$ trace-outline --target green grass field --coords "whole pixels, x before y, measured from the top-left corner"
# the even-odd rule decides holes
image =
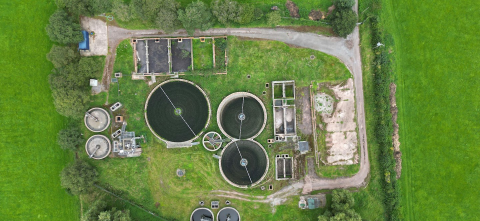
[[[217,189],[232,190],[254,195],[269,195],[271,191],[262,191],[258,188],[245,190],[232,187],[221,177],[217,161],[212,156],[212,152],[207,151],[201,146],[179,149],[166,149],[164,144],[154,137],[145,124],[143,107],[148,93],[155,85],[149,87],[145,81],[134,81],[126,75],[119,80],[119,85],[112,83],[109,94],[109,104],[118,101],[123,102],[128,124],[127,131],[136,131],[138,135],[146,135],[147,143],[143,145],[143,153],[141,157],[133,159],[106,159],[98,162],[87,158],[86,153],[81,156],[99,168],[101,185],[119,192],[121,195],[166,218],[187,219],[193,209],[198,207],[198,202],[202,200],[208,203],[212,200],[219,200],[224,202],[227,198],[215,198],[209,191]],[[266,105],[268,114],[271,112],[271,88],[265,88],[265,83],[277,80],[297,79],[297,86],[306,86],[314,79],[321,81],[344,80],[351,76],[347,68],[335,58],[314,50],[293,48],[283,43],[268,41],[246,41],[233,37],[229,37],[229,75],[214,75],[201,76],[189,73],[182,77],[200,85],[209,95],[212,106],[212,117],[208,131],[219,131],[216,121],[216,109],[223,98],[234,91],[249,91],[260,97]],[[272,208],[268,204],[247,202],[231,199],[232,205],[242,213],[242,220],[265,220],[278,219],[289,220],[296,218],[303,220],[316,220],[323,209],[303,211],[297,209],[298,197],[292,197],[286,204],[275,208],[276,212],[272,214]],[[273,137],[272,122],[270,118],[265,130],[256,140],[266,146],[268,138]],[[270,182],[274,175],[273,165],[271,166],[263,185],[274,184],[275,191],[288,184],[285,182]],[[132,217],[143,220],[156,219],[144,212],[127,205],[127,208],[132,209]],[[133,58],[126,54],[116,58],[115,66],[123,66]],[[266,149],[271,156],[279,152],[280,144],[276,144],[271,148]],[[186,177],[178,178],[175,174],[177,168],[186,169]],[[102,104],[106,96],[99,94],[98,104]],[[281,153],[293,154],[292,150],[285,150]],[[129,51],[132,46],[127,46],[124,51]],[[262,95],[262,91],[267,91],[267,95]],[[312,54],[317,58],[310,60]],[[159,82],[167,79],[157,78]],[[274,164],[272,156],[270,164]],[[118,47],[125,47],[122,43]],[[246,78],[249,73],[251,78]]]
[[[198,71],[205,70],[213,69],[213,50],[212,39],[205,39],[205,42],[201,42],[200,39],[193,39],[192,43],[193,49],[193,66],[194,70]]]
[[[74,159],[70,152],[62,151],[56,143],[56,134],[66,125],[66,119],[56,113],[48,82],[48,76],[54,67],[45,57],[52,45],[46,33],[45,29],[49,16],[57,9],[53,1],[1,1],[0,6],[0,26],[2,30],[0,34],[0,48],[3,53],[0,72],[0,148],[3,152],[0,156],[0,220],[78,220],[80,211],[78,198],[67,194],[60,186],[59,173],[66,164]]]
[[[478,122],[480,121],[480,80],[478,75],[480,55],[477,50],[480,48],[478,19],[480,15],[480,1],[427,1],[420,3],[411,0],[403,1],[384,0],[383,14],[385,25],[394,37],[396,48],[396,81],[398,85],[397,102],[399,109],[400,138],[403,162],[402,178],[401,176],[403,214],[406,220],[478,220],[480,216],[478,208],[480,195],[478,188],[480,181],[480,165],[477,160],[480,153],[480,138]]]

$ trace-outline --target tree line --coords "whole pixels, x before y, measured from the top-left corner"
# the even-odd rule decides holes
[[[379,155],[380,169],[384,175],[384,179],[382,179],[382,184],[385,196],[384,202],[387,218],[387,220],[397,220],[401,219],[400,197],[400,185],[396,177],[394,153],[393,149],[392,136],[393,132],[392,117],[390,109],[390,84],[394,82],[394,73],[390,54],[387,47],[378,47],[377,43],[382,42],[388,44],[393,44],[393,39],[391,35],[382,31],[379,24],[378,16],[371,17],[372,35],[372,49],[375,56],[372,66],[373,67],[375,104],[375,110],[376,116],[374,129],[375,133],[375,140],[378,144],[380,148],[380,157]]]
[[[72,43],[81,41],[80,26],[75,22],[80,15],[91,16],[109,12],[113,13],[116,19],[124,22],[128,22],[134,20],[139,20],[146,24],[153,24],[167,33],[171,33],[177,29],[184,28],[189,35],[193,35],[194,31],[197,29],[204,31],[213,27],[217,22],[223,26],[238,25],[246,25],[255,21],[261,20],[271,27],[281,24],[282,18],[280,11],[276,10],[265,13],[262,9],[249,4],[245,4],[232,0],[213,0],[209,5],[200,0],[194,1],[189,4],[184,8],[180,8],[180,4],[175,0],[132,0],[128,5],[124,1],[116,0],[56,0],[58,7],[58,11],[52,15],[47,31],[52,40],[63,44]],[[338,36],[345,37],[353,31],[357,21],[357,15],[351,9],[355,2],[354,0],[334,0],[335,9],[332,14],[328,17],[327,21],[332,26],[333,30]]]

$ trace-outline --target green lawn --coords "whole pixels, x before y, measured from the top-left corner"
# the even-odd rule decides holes
[[[115,64],[114,65],[114,73],[118,72],[122,72],[123,75],[131,75],[132,71],[133,70],[134,70],[133,49],[130,44],[130,39],[126,39],[121,42],[117,47]]]
[[[480,195],[478,188],[480,181],[480,165],[477,160],[480,153],[480,138],[478,122],[480,122],[480,81],[479,77],[480,63],[480,55],[478,51],[480,44],[478,20],[480,16],[480,1],[426,1],[419,4],[414,0],[402,1],[384,0],[383,18],[396,42],[396,81],[398,85],[397,102],[399,109],[400,138],[403,162],[402,176],[400,180],[402,188],[403,214],[406,220],[478,220],[480,216],[478,208]]]
[[[193,39],[192,43],[193,49],[193,67],[195,71],[197,71],[213,69],[213,50],[212,39],[205,39],[205,42],[201,42],[200,39]]]
[[[198,202],[202,200],[208,203],[212,200],[220,200],[223,206],[226,199],[213,197],[209,192],[215,189],[231,190],[258,195],[269,195],[271,191],[262,191],[258,188],[245,190],[232,187],[221,177],[217,161],[212,157],[212,153],[199,146],[180,149],[166,149],[164,144],[154,137],[145,124],[143,107],[148,93],[155,85],[150,86],[144,81],[132,81],[130,76],[125,76],[119,80],[119,85],[112,83],[109,94],[109,104],[119,101],[123,103],[128,124],[127,131],[135,130],[138,135],[146,135],[147,143],[142,145],[143,153],[141,157],[133,159],[107,159],[100,161],[88,160],[100,169],[100,184],[118,192],[123,196],[166,218],[187,219],[193,209],[198,207]],[[216,109],[223,98],[234,91],[249,91],[260,97],[267,107],[267,112],[271,117],[271,88],[265,88],[265,83],[275,80],[297,79],[297,86],[306,86],[313,80],[321,81],[344,80],[351,76],[346,67],[335,58],[314,50],[293,48],[283,43],[268,41],[246,41],[233,37],[229,37],[229,75],[213,75],[201,76],[189,73],[182,77],[200,85],[208,93],[212,106],[212,117],[208,131],[219,131],[216,121]],[[262,203],[254,203],[231,199],[232,205],[242,213],[242,218],[246,220],[266,220],[277,219],[290,220],[298,217],[304,220],[315,220],[323,210],[302,211],[296,208],[298,196],[287,200],[287,205],[277,206],[274,214],[270,205]],[[255,140],[267,147],[267,139],[273,136],[272,122],[269,118],[265,131]],[[285,181],[272,182],[275,167],[271,166],[263,185],[273,184],[276,191],[289,183]],[[135,210],[131,215],[138,219],[154,219],[140,210]],[[269,155],[280,152],[281,144],[275,144],[270,148],[266,148]],[[117,57],[115,66],[125,64],[132,56]],[[187,169],[185,177],[179,178],[174,174],[177,168]],[[292,150],[283,150],[282,153],[293,154]],[[106,97],[100,94],[97,104]],[[167,79],[157,78],[158,83]],[[270,157],[270,165],[273,165],[273,157]],[[317,58],[310,60],[312,54]],[[87,158],[86,154],[82,154],[82,158]],[[261,95],[264,90],[267,95]],[[126,51],[130,50],[127,44]],[[119,94],[117,86],[121,89]],[[246,78],[249,73],[251,78]]]
[[[60,187],[59,173],[66,164],[74,159],[70,152],[62,151],[56,143],[56,134],[66,125],[66,119],[56,113],[48,82],[48,76],[54,67],[45,57],[52,45],[44,30],[49,18],[56,8],[54,1],[1,1],[0,6],[0,26],[2,30],[0,34],[0,49],[3,53],[0,72],[0,148],[3,152],[0,156],[0,220],[78,220],[80,211],[78,198],[70,195]]]

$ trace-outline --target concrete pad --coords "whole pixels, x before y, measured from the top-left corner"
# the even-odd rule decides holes
[[[81,17],[81,24],[82,28],[90,33],[93,31],[96,34],[92,35],[89,35],[89,39],[90,49],[89,51],[80,51],[81,56],[93,56],[108,55],[108,37],[107,32],[108,30],[106,22],[101,20],[87,17]]]
[[[333,90],[335,98],[338,100],[334,109],[333,98],[328,95],[323,93],[315,95],[315,105],[316,111],[320,112],[323,120],[326,124],[326,139],[327,153],[326,160],[328,165],[346,165],[357,164],[359,159],[357,148],[358,142],[356,129],[357,125],[355,121],[355,93],[352,79],[349,79],[343,84],[331,86],[330,89]]]

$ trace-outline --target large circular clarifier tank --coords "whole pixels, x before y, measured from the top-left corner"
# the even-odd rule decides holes
[[[146,111],[145,116],[147,123],[150,129],[159,139],[174,142],[184,142],[195,139],[208,124],[210,116],[210,104],[204,91],[192,82],[180,79],[166,81],[154,88],[147,99],[145,106]]]
[[[219,162],[220,171],[227,182],[236,187],[245,188],[256,185],[263,180],[268,170],[269,163],[266,151],[259,143],[253,140],[238,140],[230,142],[223,150]]]
[[[217,121],[222,132],[231,139],[249,139],[257,137],[261,133],[265,126],[267,118],[265,106],[261,100],[253,94],[245,92],[236,92],[223,99],[218,108],[217,115]]]

